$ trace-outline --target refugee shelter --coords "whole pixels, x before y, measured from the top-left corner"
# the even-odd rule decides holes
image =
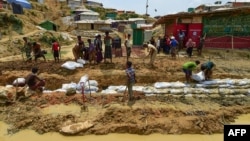
[[[190,38],[198,44],[201,36],[205,36],[205,47],[218,48],[250,48],[250,8],[248,5],[247,7],[227,8],[221,8],[214,11],[210,11],[198,13],[190,13],[186,12],[168,15],[163,16],[154,23],[154,26],[161,24],[164,28],[165,32],[165,35],[173,36],[178,37],[178,32],[181,30],[185,32],[186,37],[185,42]]]
[[[43,22],[39,24],[39,26],[47,30],[52,30],[57,31],[57,25],[51,21],[45,20],[47,21],[43,21]]]

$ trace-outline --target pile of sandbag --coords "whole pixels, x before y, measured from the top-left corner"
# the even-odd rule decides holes
[[[83,65],[87,63],[87,61],[80,58],[79,60],[78,58],[76,62],[72,61],[68,61],[61,65],[61,67],[71,70],[75,70],[77,68],[82,68],[85,66]]]
[[[62,84],[62,88],[56,90],[54,91],[66,92],[70,90],[71,91],[75,90],[75,93],[83,93],[84,91],[84,94],[95,93],[99,90],[98,86],[98,82],[95,80],[89,80],[89,76],[87,75],[85,75],[81,77],[78,83],[72,82],[70,83]],[[71,93],[73,93],[72,91]]]
[[[190,96],[193,95],[199,96],[201,95],[206,96],[210,95],[211,96],[218,97],[224,95],[222,96],[235,97],[239,97],[250,96],[250,79],[213,79],[215,80],[207,81],[200,81],[199,83],[195,84],[192,85],[183,83],[178,81],[176,82],[157,82],[152,86],[133,86],[133,91],[138,91],[143,93],[147,95],[162,94],[184,95]],[[122,85],[120,86],[110,86],[106,89],[101,91],[101,93],[106,94],[111,94],[122,93],[127,89],[126,86]]]
[[[112,85],[110,86],[106,89],[101,91],[102,94],[120,94],[125,92],[123,91],[127,91],[127,87],[125,85],[121,85],[117,86]],[[143,86],[133,86],[133,91],[135,91],[142,92],[144,88]]]

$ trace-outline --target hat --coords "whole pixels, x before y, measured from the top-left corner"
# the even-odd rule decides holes
[[[100,34],[98,34],[96,32],[95,37],[96,37]]]
[[[175,39],[175,37],[173,36],[171,36],[170,39]]]

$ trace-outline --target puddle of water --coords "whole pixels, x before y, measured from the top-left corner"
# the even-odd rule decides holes
[[[239,115],[238,119],[235,120],[235,123],[232,124],[246,124],[250,125],[250,114],[245,114],[240,116]]]
[[[96,135],[78,136],[64,136],[58,133],[48,133],[41,135],[37,134],[35,131],[31,130],[24,130],[17,133],[13,135],[7,135],[7,131],[8,125],[2,122],[0,122],[0,141],[18,141],[23,140],[28,141],[32,141],[36,140],[37,141],[52,140],[69,141],[67,140],[74,141],[83,141],[81,140],[94,141],[98,140],[107,141],[114,141],[118,139],[120,140],[118,141],[129,141],[133,140],[138,141],[167,141],[165,140],[172,141],[176,141],[174,140],[183,141],[223,141],[223,134],[203,135],[197,134],[169,135],[155,134],[144,136],[139,135],[123,134],[113,134],[97,136]],[[54,105],[56,106],[52,106],[43,109],[43,112],[48,114],[56,112],[58,114],[67,112],[80,113],[80,108],[76,105],[72,105],[68,106],[71,108],[66,108],[67,106],[63,105]],[[242,115],[232,124],[250,124],[250,114],[245,114],[247,115]]]
[[[29,141],[35,141],[33,140],[40,141],[48,140],[73,141],[81,141],[85,140],[90,141],[95,141],[99,140],[106,141],[117,141],[115,140],[124,141],[132,141],[130,140],[139,141],[167,141],[165,140],[172,141],[177,141],[175,140],[182,141],[223,141],[223,136],[222,134],[208,135],[185,135],[187,134],[181,135],[168,135],[156,134],[144,136],[139,135],[123,134],[114,134],[95,136],[97,135],[77,136],[64,136],[57,133],[48,133],[41,135],[37,134],[35,131],[29,130],[24,130],[20,132],[19,132],[14,135],[10,136],[11,135],[4,135],[0,134],[0,141],[18,141],[22,140]]]

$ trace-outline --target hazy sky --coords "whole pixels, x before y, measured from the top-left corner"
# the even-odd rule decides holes
[[[214,4],[215,1],[220,1],[218,0],[148,0],[148,14],[153,17],[156,16],[160,15],[161,16],[169,14],[173,14],[178,12],[187,11],[190,7],[194,8],[202,4]],[[114,8],[118,10],[121,10],[134,11],[139,14],[145,14],[146,12],[146,6],[147,0],[92,0],[94,1],[103,3],[103,6],[106,8]],[[234,0],[221,0],[223,5],[224,4],[230,1],[236,1]],[[235,0],[238,1],[250,1],[250,0]],[[156,9],[157,11],[154,10]]]

